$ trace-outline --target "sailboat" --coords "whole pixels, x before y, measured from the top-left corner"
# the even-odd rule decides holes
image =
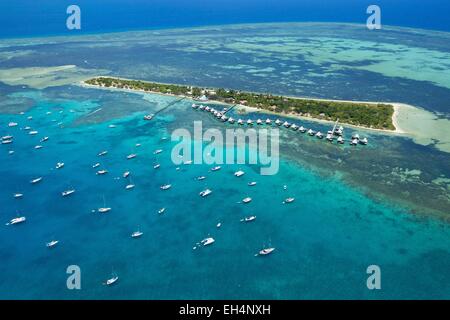
[[[103,198],[103,203],[104,203],[103,207],[99,208],[98,207],[98,212],[101,213],[106,213],[112,210],[112,208],[110,207],[106,207],[106,203],[104,195]]]

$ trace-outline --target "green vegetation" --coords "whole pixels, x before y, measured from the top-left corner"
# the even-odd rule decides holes
[[[388,104],[375,104],[346,102],[324,101],[296,98],[285,97],[273,95],[222,89],[211,89],[188,86],[156,83],[136,80],[130,80],[107,77],[98,77],[85,81],[87,84],[105,87],[111,87],[125,89],[140,90],[157,93],[179,95],[198,97],[204,94],[210,99],[235,104],[237,103],[273,112],[285,114],[292,114],[326,120],[334,121],[338,119],[343,123],[377,129],[385,129],[394,130],[395,128],[392,122],[392,117],[394,110],[393,106]]]

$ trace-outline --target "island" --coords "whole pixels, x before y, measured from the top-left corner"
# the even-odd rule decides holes
[[[334,121],[339,120],[340,123],[371,129],[390,131],[395,131],[394,118],[395,109],[393,104],[366,102],[358,102],[292,97],[220,88],[205,88],[193,86],[160,83],[120,78],[102,76],[85,80],[84,84],[101,87],[143,91],[153,93],[180,96],[207,101],[215,101],[230,104],[236,104],[270,113],[304,117],[327,121]]]

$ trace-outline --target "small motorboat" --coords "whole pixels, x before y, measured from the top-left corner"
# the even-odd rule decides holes
[[[278,119],[277,120],[276,118],[275,123],[277,126],[281,126],[282,125],[282,121]]]
[[[362,138],[364,139],[360,139],[359,142],[359,143],[363,145],[367,145],[368,141],[367,138]]]
[[[98,170],[96,174],[99,175],[104,175],[108,173],[108,171],[106,170],[99,170],[99,172]]]
[[[167,184],[160,186],[161,191],[162,190],[166,190],[170,189],[172,185],[170,184]]]
[[[34,130],[33,131],[29,131],[29,135],[37,135],[38,133],[38,131]]]
[[[228,120],[228,121],[230,124],[234,124],[235,122],[235,118],[234,120],[231,116]]]
[[[162,149],[158,149],[153,152],[154,155],[162,153],[163,150]]]
[[[107,154],[109,152],[105,150],[106,151],[100,151],[102,152],[98,153],[98,156],[103,156]]]
[[[221,169],[221,166],[216,166],[212,168],[211,171],[217,171]]]
[[[271,125],[271,119],[267,118],[265,122],[266,125]]]
[[[296,199],[292,197],[288,197],[290,198],[285,199],[283,203],[289,204],[290,203],[294,202],[295,200]]]
[[[40,182],[41,180],[42,182],[43,177],[39,177],[34,179],[33,179],[29,182],[32,184],[36,184]]]
[[[188,160],[182,163],[185,165],[191,165],[192,164],[192,160]]]
[[[357,139],[353,139],[350,141],[350,145],[354,146],[358,145],[359,140]]]
[[[10,140],[2,140],[2,144],[10,144],[14,141],[12,139]]]
[[[26,217],[22,216],[23,217],[19,217],[11,219],[8,223],[5,224],[7,225],[14,225],[22,223],[26,221]]]
[[[238,119],[238,122],[236,122],[240,125],[243,125],[244,123],[242,119]]]
[[[1,140],[3,141],[4,140],[13,140],[13,136],[9,135],[5,135],[7,136],[2,136]]]
[[[193,110],[194,109],[198,109],[200,105],[195,104],[194,102],[191,106]]]
[[[53,240],[51,241],[47,243],[46,242],[46,247],[51,248],[56,246],[59,242],[58,240]]]
[[[339,144],[343,144],[344,142],[344,138],[341,136],[340,135],[337,139],[337,141]]]
[[[127,156],[126,159],[129,160],[134,158],[138,155],[136,154],[131,154]]]
[[[148,114],[150,115],[146,115],[144,116],[144,120],[145,120],[149,121],[153,119],[154,115],[152,114]]]
[[[258,255],[268,255],[272,253],[275,249],[276,248],[271,247],[273,248],[265,248],[259,251]]]
[[[23,197],[23,194],[21,193],[17,193],[13,194],[13,197],[17,199],[19,199]]]
[[[131,174],[130,171],[127,171],[123,173],[123,178],[128,178],[130,175]]]
[[[93,165],[92,168],[96,168],[100,166],[100,163],[97,163]]]
[[[246,172],[240,170],[236,172],[233,174],[237,177],[240,177],[244,175],[245,173]]]
[[[334,138],[333,135],[334,134],[328,133],[327,132],[326,139],[327,140],[331,142],[332,142]]]
[[[37,145],[33,148],[37,150],[39,149],[42,149],[44,147],[41,145]]]
[[[283,124],[283,126],[286,128],[288,128],[292,125],[288,122],[286,120]]]
[[[306,132],[306,128],[305,128],[302,126],[299,127],[299,132],[304,133]]]
[[[58,162],[55,167],[56,169],[60,169],[64,167],[65,164],[62,162]]]
[[[133,184],[130,184],[126,185],[125,189],[128,190],[130,190],[134,188],[136,186]]]
[[[8,127],[14,127],[18,125],[18,123],[14,122],[9,122],[8,125]]]
[[[49,140],[49,137],[44,137],[39,141],[42,142],[40,143],[45,142]]]
[[[160,168],[160,164],[156,164],[152,167],[155,169],[156,169]]]
[[[201,243],[203,246],[207,246],[213,244],[215,242],[214,238],[210,237],[206,238],[201,241]]]
[[[142,236],[143,234],[144,233],[140,231],[136,231],[132,233],[131,236],[133,238],[138,238]]]
[[[201,180],[205,180],[207,178],[204,176],[200,176],[196,178],[196,180],[201,181]]]
[[[222,224],[221,223],[220,221],[219,223],[217,223],[216,227],[219,228],[220,228]]]
[[[360,140],[358,139],[360,139],[359,134],[355,133],[352,135],[352,139]]]
[[[166,208],[162,208],[158,210],[158,214],[163,214],[165,212]]]
[[[212,190],[208,189],[206,189],[202,191],[198,194],[202,197],[205,197],[211,194],[212,192]]]
[[[249,186],[254,186],[258,183],[255,181],[251,181],[253,182],[249,182],[248,185]]]
[[[74,193],[75,193],[76,190],[74,189],[69,189],[71,190],[67,190],[62,192],[62,196],[65,197],[69,196]]]
[[[102,284],[109,286],[110,286],[114,284],[118,281],[119,277],[117,276],[113,276],[113,277],[107,280],[105,280],[107,281]]]
[[[247,120],[247,125],[253,125],[253,121],[250,119]]]
[[[309,134],[307,135],[314,136],[316,132],[314,130],[310,129],[309,129],[307,133]]]
[[[293,131],[297,131],[299,128],[296,124],[292,124],[291,127],[291,128]]]
[[[256,123],[258,124],[256,125],[262,125],[263,123],[261,119],[257,119]]]
[[[323,135],[319,130],[315,135],[318,139],[322,139],[323,137]]]
[[[256,216],[250,216],[246,217],[240,220],[242,222],[250,222],[255,220],[256,218]]]
[[[112,124],[108,125],[108,128],[116,128],[116,125]]]
[[[247,197],[245,198],[241,201],[245,204],[249,203],[253,200],[252,199],[251,197]]]

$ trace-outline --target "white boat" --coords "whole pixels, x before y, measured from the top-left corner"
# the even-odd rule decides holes
[[[191,165],[192,164],[192,160],[188,160],[182,163],[185,165]]]
[[[292,125],[288,122],[286,120],[283,124],[283,126],[286,128],[288,128]]]
[[[100,166],[100,163],[97,163],[93,165],[92,168],[96,168]]]
[[[256,218],[256,216],[249,216],[247,217],[246,217],[242,219],[241,218],[241,222],[250,222],[255,220]]]
[[[203,239],[201,242],[202,245],[205,246],[210,245],[215,242],[214,238],[210,237]]]
[[[24,197],[23,196],[23,194],[21,193],[17,193],[13,194],[13,197],[17,199]]]
[[[287,204],[290,203],[291,203],[295,201],[295,198],[291,197],[290,197],[284,200],[286,201],[282,202]]]
[[[28,120],[32,120],[34,118],[32,116],[28,116],[27,119]]]
[[[111,124],[107,127],[112,128],[116,128],[116,125],[112,124]]]
[[[14,140],[2,140],[2,144],[11,144],[13,141]]]
[[[271,123],[271,119],[267,118],[265,122],[266,125],[270,125]]]
[[[45,136],[47,137],[43,137],[40,141],[42,143],[43,142],[47,142],[45,141],[49,140],[49,137]]]
[[[153,152],[153,154],[156,154],[154,155],[162,153],[163,150],[162,149],[158,149]]]
[[[160,164],[156,164],[152,167],[155,169],[156,169],[160,168]]]
[[[162,190],[166,190],[170,189],[172,185],[170,184],[167,184],[160,186],[161,191]]]
[[[202,191],[198,194],[202,197],[205,197],[211,194],[212,192],[212,190],[208,189],[206,189]]]
[[[194,103],[190,106],[194,109],[198,109],[198,107],[201,106]]]
[[[106,213],[112,210],[112,208],[108,207],[100,207],[102,208],[98,208],[98,212],[101,213]]]
[[[236,122],[240,125],[243,125],[244,123],[242,119],[238,119],[238,122]]]
[[[306,131],[306,127],[305,129],[302,125],[301,127],[300,125],[299,130],[301,133],[305,133]]]
[[[224,122],[228,121],[228,117],[225,115],[224,115],[219,119],[222,119],[220,120]]]
[[[9,122],[8,125],[8,127],[14,127],[18,125],[18,123],[14,122]]]
[[[98,153],[98,156],[103,156],[107,154],[109,152],[105,150],[106,151],[100,151],[102,152]]]
[[[76,190],[75,189],[71,189],[69,190],[63,191],[62,194],[63,197],[66,197],[74,193],[75,193]]]
[[[125,189],[128,190],[132,189],[136,186],[133,184],[129,184],[127,185],[126,185]]]
[[[236,172],[233,174],[237,177],[240,177],[245,174],[245,172],[240,170]]]
[[[27,126],[23,128],[25,129],[23,130],[27,131],[31,130],[31,127]]]
[[[296,124],[292,124],[291,127],[291,129],[295,131],[299,129],[299,128]]]
[[[131,154],[126,157],[128,160],[129,160],[134,158],[138,155],[136,154]]]
[[[275,123],[277,126],[281,126],[282,124],[282,122],[278,119],[276,119]]]
[[[344,142],[344,140],[342,136],[340,136],[337,138],[337,142],[341,144],[345,143]]]
[[[200,176],[196,178],[199,182],[200,181],[206,179],[206,177],[204,176]]]
[[[261,119],[257,119],[256,123],[258,124],[256,125],[262,125],[263,123]]]
[[[129,172],[131,171],[127,171],[123,173],[123,178],[125,178],[129,177],[131,173]]]
[[[99,170],[99,172],[98,170],[96,174],[99,175],[104,175],[108,173],[108,171],[106,170]]]
[[[323,135],[319,130],[315,135],[317,138],[322,139],[323,137]]]
[[[250,182],[249,181],[248,186],[254,186],[258,183],[254,181]]]
[[[58,162],[55,167],[56,169],[60,169],[60,168],[64,167],[65,164],[61,162]]]
[[[253,125],[253,121],[250,119],[247,120],[247,125]]]
[[[163,214],[165,212],[166,208],[162,208],[158,210],[158,214]]]
[[[22,223],[26,221],[26,217],[22,216],[23,217],[19,217],[11,219],[8,223],[5,224],[7,225],[13,225]]]
[[[228,120],[228,121],[230,124],[234,124],[235,120],[235,118],[234,120],[231,116]]]
[[[205,108],[205,106],[201,105],[199,106],[199,110],[204,110]]]
[[[59,242],[58,240],[53,240],[51,241],[47,243],[46,242],[46,247],[51,248],[57,245]]]
[[[5,135],[7,136],[2,136],[1,140],[12,140],[13,138],[13,136],[9,135]]]
[[[145,120],[149,121],[152,120],[154,115],[150,114],[149,115],[145,115],[144,117],[144,121]]]
[[[14,154],[14,152],[15,151],[11,150],[9,151],[8,152],[9,156],[10,155]]]
[[[137,238],[142,236],[143,234],[144,233],[140,231],[136,231],[132,233],[131,236],[133,238]]]
[[[38,131],[37,131],[33,130],[35,131],[31,131],[30,130],[29,135],[34,135],[38,134]]]
[[[217,171],[221,169],[221,166],[216,166],[212,168],[211,171]]]
[[[368,141],[367,138],[364,138],[360,140],[359,139],[359,143],[363,145],[367,145]]]
[[[359,134],[355,133],[352,135],[352,139],[356,139],[359,140],[360,139]]]
[[[307,133],[309,134],[307,135],[314,136],[315,135],[315,131],[311,129],[309,129]]]
[[[260,250],[258,254],[261,255],[267,255],[271,253],[276,249],[272,247],[273,248],[265,248],[261,250]]]
[[[104,282],[104,285],[110,286],[114,284],[118,281],[119,277],[117,276],[113,276],[113,277],[105,281],[107,282]]]
[[[243,199],[242,202],[246,204],[251,202],[252,200],[252,198],[251,197],[247,197]]]
[[[34,179],[33,178],[30,182],[31,184],[35,184],[40,182],[41,180],[42,182],[43,177],[39,177]]]
[[[208,106],[206,106],[205,109],[205,111],[209,111],[212,109]]]
[[[353,139],[350,141],[350,145],[356,146],[358,143],[358,139]]]
[[[33,148],[37,150],[43,148],[43,146],[41,145],[37,145]]]

